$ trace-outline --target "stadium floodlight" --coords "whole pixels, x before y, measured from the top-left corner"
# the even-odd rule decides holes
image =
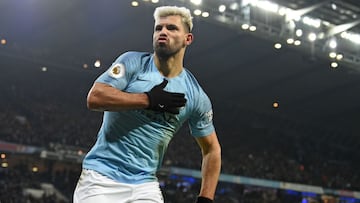
[[[317,35],[315,33],[311,33],[308,35],[308,39],[311,41],[315,41],[317,39]]]
[[[283,48],[282,47],[281,43],[275,43],[274,46],[274,48],[279,49]]]
[[[235,3],[230,4],[229,8],[232,10],[238,10],[239,8],[239,4],[237,2],[233,2]]]
[[[304,16],[302,20],[303,23],[316,28],[320,28],[321,24],[321,20],[320,19],[316,19],[306,16]]]
[[[295,40],[294,43],[295,46],[297,46],[301,45],[301,41],[299,40]]]
[[[338,67],[338,63],[336,62],[331,62],[331,67],[333,68],[337,68]]]
[[[96,60],[94,63],[94,65],[97,69],[98,68],[101,66],[101,61],[100,60]]]
[[[197,16],[201,15],[202,11],[198,9],[195,9],[193,13],[195,13],[193,14]]]
[[[289,44],[293,44],[294,43],[294,39],[293,38],[289,38],[285,41]]]
[[[132,1],[131,4],[134,8],[135,7],[139,6],[139,3],[136,1]]]
[[[336,58],[337,55],[336,52],[330,52],[329,55],[330,58]]]
[[[218,7],[218,11],[221,13],[225,12],[226,10],[226,6],[225,5],[221,5]]]
[[[335,39],[331,39],[329,42],[329,46],[331,49],[335,49],[337,46],[337,41]]]
[[[303,33],[302,29],[297,29],[295,32],[295,33],[297,37],[301,37],[303,34]]]
[[[241,28],[244,30],[245,30],[249,29],[250,25],[245,23],[246,24],[242,24]]]
[[[190,0],[191,4],[192,2],[193,4],[199,6],[197,5],[201,5],[202,1],[203,0]]]
[[[45,72],[49,69],[45,66],[43,66],[42,68],[41,66],[41,71],[44,72]]]
[[[241,5],[243,7],[248,6],[246,5],[252,4],[250,3],[255,1],[252,0],[242,0]]]
[[[342,55],[344,54],[337,54],[336,59],[340,61],[341,60],[342,60],[344,56]]]
[[[279,7],[278,14],[281,16],[285,16],[287,12],[287,8],[283,7],[281,7],[280,9]]]
[[[210,13],[209,15],[209,12],[204,12],[200,15],[203,15],[201,16],[205,18],[209,17]]]
[[[266,11],[267,11],[275,13],[278,13],[279,9],[279,5],[275,3],[273,3],[269,1],[257,1],[256,5],[253,5]]]
[[[286,21],[294,20],[296,21],[300,21],[301,17],[301,15],[299,15],[299,13],[291,9],[287,8],[285,11],[286,12],[285,17],[286,17]]]
[[[333,4],[332,2],[331,7],[333,10],[337,10],[337,6],[334,2]]]
[[[349,32],[342,32],[340,36],[343,38],[353,42],[357,44],[360,44],[360,34]]]

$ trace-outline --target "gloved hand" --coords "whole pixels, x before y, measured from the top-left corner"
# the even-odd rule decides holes
[[[178,114],[179,112],[180,107],[186,106],[185,105],[186,101],[185,96],[185,94],[181,93],[166,92],[164,89],[168,82],[165,78],[162,83],[153,87],[150,91],[146,93],[149,99],[149,104],[150,102],[148,109],[155,110],[153,111],[168,112],[174,114]]]
[[[199,196],[198,195],[196,202],[194,203],[213,203],[213,200],[210,199],[205,197]]]

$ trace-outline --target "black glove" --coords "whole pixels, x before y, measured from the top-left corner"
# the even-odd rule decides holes
[[[186,101],[185,96],[185,94],[181,93],[175,93],[164,91],[165,86],[167,85],[168,81],[164,79],[162,83],[153,87],[150,91],[146,93],[149,99],[149,104],[150,102],[148,109],[149,109],[162,112],[168,112],[174,114],[178,114],[179,112],[179,108],[185,106]]]
[[[210,199],[205,197],[199,196],[198,195],[196,202],[194,203],[213,203],[213,200]]]

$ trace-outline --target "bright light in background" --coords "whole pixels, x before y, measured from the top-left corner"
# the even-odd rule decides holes
[[[96,60],[94,64],[95,67],[98,68],[102,65],[101,64],[100,60]]]
[[[297,12],[291,9],[287,8],[285,10],[285,14],[287,22],[289,20],[291,20],[300,21],[301,17]]]
[[[303,31],[301,29],[297,29],[295,32],[295,33],[297,37],[301,37],[303,35]]]
[[[343,54],[338,54],[336,57],[337,60],[342,60],[343,58]]]
[[[220,13],[221,13],[225,12],[226,8],[226,6],[224,5],[220,5],[218,9]]]
[[[278,108],[279,107],[279,103],[277,102],[273,102],[272,106],[274,107],[272,108]]]
[[[331,64],[330,64],[332,68],[337,68],[338,67],[338,63],[336,62],[331,62]]]
[[[158,0],[151,0],[152,3],[158,3],[160,1]]]
[[[316,34],[315,33],[311,33],[308,35],[308,39],[311,41],[315,41],[317,38]]]
[[[249,30],[253,32],[254,30],[255,32],[257,28],[255,27],[257,26],[253,26],[253,25],[249,27]]]
[[[355,43],[360,44],[360,34],[353,33],[347,32],[342,32],[340,36],[345,39],[347,39]]]
[[[294,43],[295,46],[297,46],[301,45],[301,41],[299,40],[295,40]]]
[[[139,6],[139,3],[136,1],[132,1],[131,4],[134,8],[135,7]]]
[[[44,72],[48,71],[47,70],[47,67],[43,66],[45,67],[41,67],[41,71]]]
[[[1,159],[5,159],[6,158],[6,154],[2,153],[0,157]]]
[[[279,5],[275,3],[273,3],[269,1],[256,1],[254,6],[256,6],[264,10],[275,13],[278,13],[279,7]]]
[[[201,13],[202,17],[206,17],[204,18],[209,17],[210,13],[209,15],[209,12],[203,12],[202,15]]]
[[[198,15],[197,16],[201,15],[202,11],[201,13],[201,10],[197,9],[195,10],[194,11],[194,15]]]
[[[331,6],[332,9],[335,10],[337,9],[337,5],[334,3],[332,3]]]
[[[249,29],[250,25],[248,24],[242,24],[241,28],[244,30],[245,30]]]
[[[253,1],[251,0],[242,0],[241,4],[242,4],[243,7],[248,5]]]
[[[287,11],[287,9],[283,7],[282,7],[278,10],[278,14],[281,16],[282,16],[286,15]]]
[[[2,164],[1,162],[1,167],[3,168],[7,168],[8,167],[8,163],[7,162],[3,162]]]
[[[282,47],[281,43],[275,43],[274,46],[274,48],[279,49],[283,48]]]
[[[7,43],[6,39],[1,39],[0,43],[3,45],[5,45]]]
[[[81,150],[78,150],[77,154],[80,156],[84,154],[85,153]]]
[[[329,55],[330,58],[334,58],[338,55],[334,52],[330,52]]]
[[[293,44],[294,43],[294,39],[292,38],[288,38],[286,42],[288,43],[286,44]]]
[[[235,2],[231,4],[230,4],[229,8],[232,10],[238,10],[239,8],[239,4]]]
[[[313,27],[318,28],[321,26],[321,20],[319,19],[314,19],[307,16],[306,16],[304,17],[303,17],[302,21],[303,23]]]
[[[331,39],[329,43],[329,47],[332,49],[335,49],[337,47],[337,43],[335,39]]]
[[[36,173],[37,171],[38,173],[39,169],[37,166],[33,166],[32,168],[32,172]]]
[[[88,68],[88,64],[84,63],[86,64],[83,64],[83,68],[86,69]]]
[[[201,5],[202,1],[203,0],[190,0],[190,2],[196,5]]]

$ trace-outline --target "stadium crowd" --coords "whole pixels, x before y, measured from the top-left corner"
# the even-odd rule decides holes
[[[283,125],[279,127],[249,124],[240,122],[231,129],[227,129],[222,125],[224,121],[217,121],[215,116],[215,121],[219,127],[218,134],[223,147],[223,160],[222,173],[272,180],[306,184],[320,186],[327,188],[360,191],[360,185],[359,162],[354,160],[360,160],[355,148],[344,146],[332,139],[325,139],[317,134],[325,132],[316,129],[304,132],[301,125]],[[95,141],[97,132],[101,123],[101,113],[87,111],[85,101],[78,102],[77,98],[62,99],[57,96],[46,96],[40,93],[29,96],[24,89],[23,93],[10,88],[3,91],[3,96],[0,100],[0,140],[26,145],[48,148],[55,144],[89,149]],[[55,202],[52,196],[46,197],[40,200],[33,200],[17,195],[24,186],[33,185],[42,181],[47,181],[52,183],[71,199],[71,195],[81,169],[79,164],[72,170],[67,169],[62,171],[46,170],[35,174],[22,165],[0,171],[0,202]],[[164,160],[164,166],[175,166],[199,170],[201,162],[200,152],[194,140],[188,134],[188,129],[185,127],[174,137]],[[178,181],[163,180],[167,188],[175,188],[165,192],[169,203],[186,202],[184,198],[193,199],[197,188],[180,186]],[[262,123],[267,121],[266,115],[246,112],[237,112]],[[238,202],[240,201],[229,200],[218,200],[218,202]],[[231,197],[219,194],[218,199]],[[291,123],[290,120],[283,123]],[[183,192],[177,194],[178,190]]]

